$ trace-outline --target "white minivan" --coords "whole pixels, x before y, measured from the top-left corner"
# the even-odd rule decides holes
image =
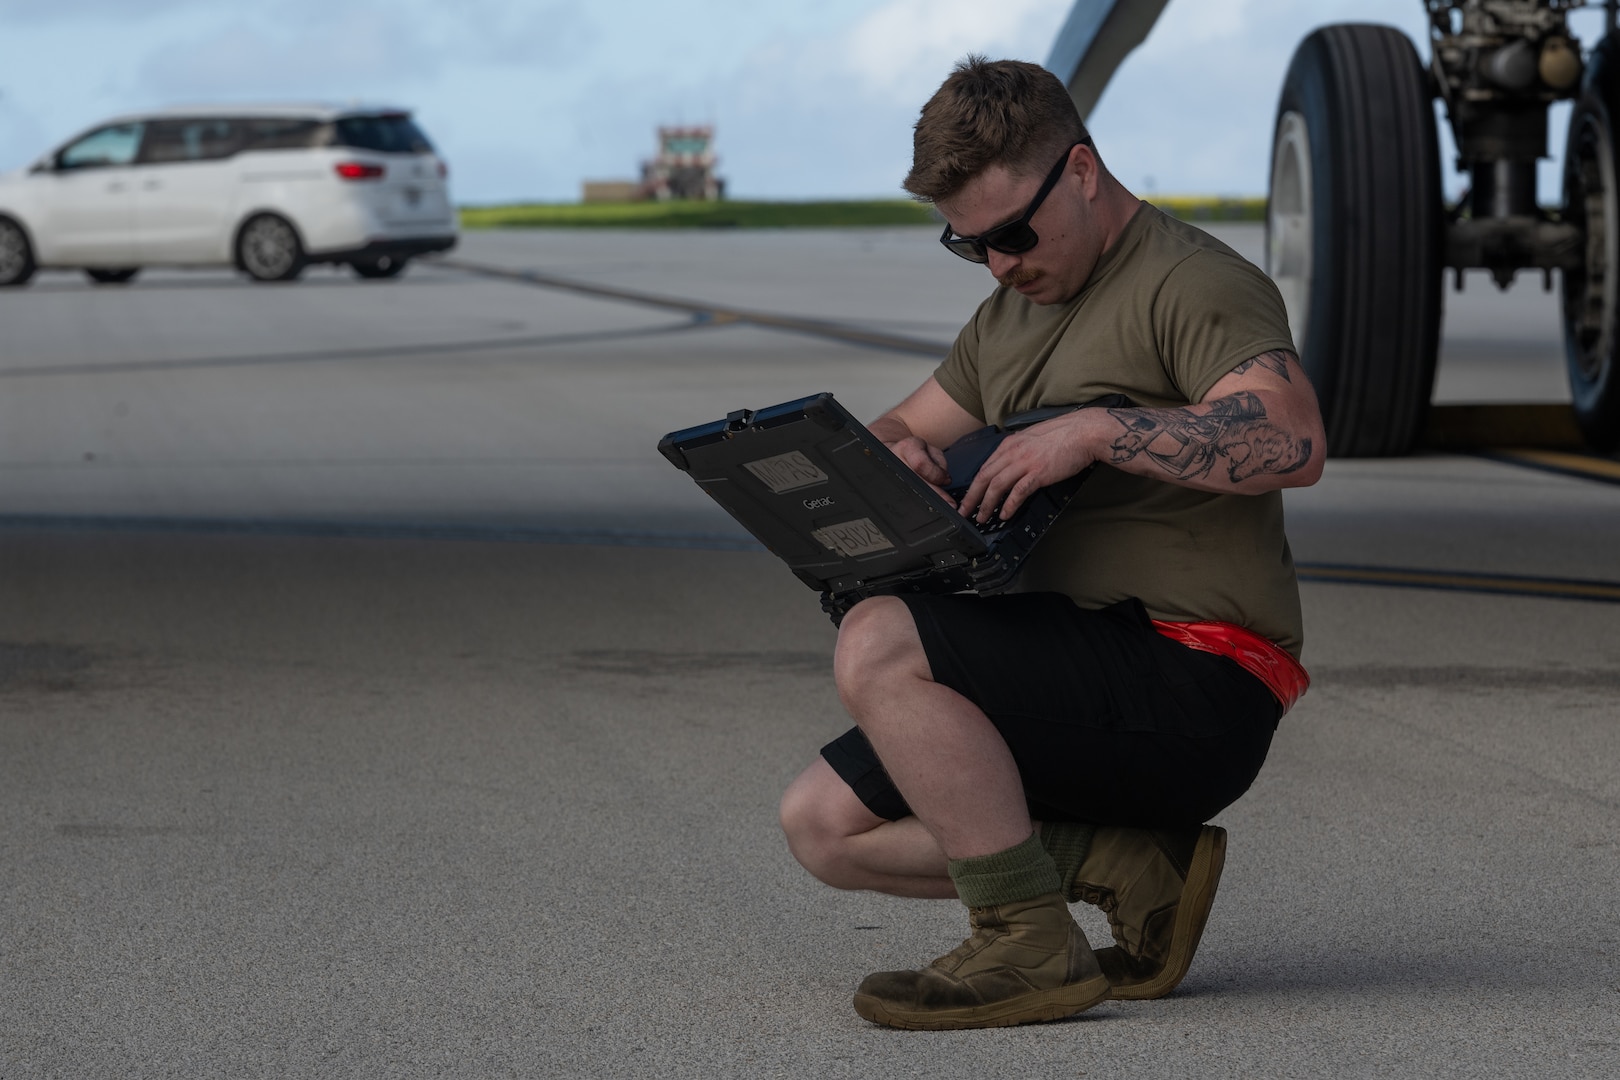
[[[311,106],[221,106],[167,110],[113,119],[73,139],[28,167],[0,174],[0,286],[23,284],[39,268],[83,269],[95,283],[125,283],[146,266],[235,266],[258,281],[291,281],[311,262],[346,263],[365,278],[393,278],[415,255],[448,249],[456,243],[459,228],[446,183],[447,167],[405,110]]]

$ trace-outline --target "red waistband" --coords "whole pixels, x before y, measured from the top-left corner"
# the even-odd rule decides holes
[[[1309,688],[1310,680],[1306,670],[1293,656],[1269,640],[1235,624],[1220,622],[1170,622],[1153,620],[1154,627],[1161,634],[1187,647],[1232,659],[1266,685],[1282,705],[1285,714]]]

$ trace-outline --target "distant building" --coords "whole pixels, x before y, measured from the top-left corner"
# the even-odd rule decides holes
[[[659,150],[657,156],[643,161],[641,181],[613,179],[583,181],[582,201],[588,203],[658,200],[716,200],[724,198],[725,181],[714,173],[718,160],[712,149],[714,129],[711,125],[662,127],[658,128]]]
[[[714,130],[710,125],[661,127],[658,131],[660,154],[642,164],[642,189],[644,198],[661,200],[674,199],[714,200],[724,198],[724,181],[715,174],[717,158],[712,149]]]
[[[636,180],[585,180],[582,186],[582,201],[586,203],[625,202],[638,201],[641,197],[641,186]]]

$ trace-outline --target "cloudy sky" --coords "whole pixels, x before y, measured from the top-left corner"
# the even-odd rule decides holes
[[[353,100],[409,105],[450,162],[458,201],[575,200],[583,179],[630,177],[650,150],[659,123],[712,122],[731,195],[769,198],[894,196],[909,163],[909,130],[919,107],[960,56],[971,51],[1044,62],[1073,0],[619,0],[615,3],[552,0],[0,0],[0,169],[21,165],[102,117],[184,101]],[[1423,0],[1173,0],[1145,45],[1129,57],[1090,120],[1097,142],[1124,183],[1141,193],[1264,194],[1275,99],[1290,55],[1311,27],[1338,21],[1375,21],[1402,27],[1428,52]],[[1576,32],[1593,34],[1595,13],[1576,16]]]

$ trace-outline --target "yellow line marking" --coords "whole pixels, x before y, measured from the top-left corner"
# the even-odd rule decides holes
[[[1620,462],[1586,455],[1539,449],[1503,449],[1494,452],[1494,456],[1507,461],[1524,463],[1576,474],[1620,482]]]

